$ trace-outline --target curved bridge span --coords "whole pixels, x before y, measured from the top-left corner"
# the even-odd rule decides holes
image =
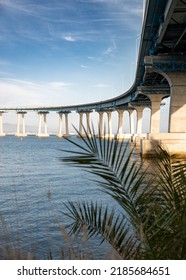
[[[89,125],[91,111],[97,111],[99,115],[99,129],[102,137],[103,117],[103,113],[106,112],[108,119],[108,137],[112,137],[110,124],[111,120],[111,111],[118,111],[118,127],[117,138],[126,138],[122,131],[122,117],[124,111],[128,111],[132,119],[134,109],[137,113],[137,120],[136,131],[134,131],[134,126],[131,120],[131,135],[127,137],[135,139],[137,147],[141,142],[141,152],[143,156],[151,156],[154,145],[161,143],[165,144],[171,152],[176,153],[181,155],[186,154],[186,0],[147,0],[145,9],[136,73],[135,81],[131,88],[126,92],[114,98],[99,102],[56,107],[14,108],[0,108],[0,135],[4,136],[2,125],[2,115],[4,111],[16,110],[18,114],[18,123],[17,136],[26,136],[25,129],[24,116],[27,111],[38,111],[39,119],[38,137],[47,136],[47,123],[46,116],[49,111],[55,111],[59,113],[59,137],[68,136],[68,114],[72,111],[77,111],[79,114],[80,132],[82,132],[82,126],[83,114],[86,114],[87,124],[87,128]],[[166,96],[170,96],[170,101],[169,124],[168,133],[160,133],[159,129],[160,125],[160,105]],[[151,127],[148,135],[142,135],[141,129],[142,113],[145,107],[151,107]],[[65,133],[62,133],[62,115],[65,114]],[[41,130],[42,114],[44,119],[45,128],[43,134]],[[20,121],[22,117],[22,132],[20,132]]]

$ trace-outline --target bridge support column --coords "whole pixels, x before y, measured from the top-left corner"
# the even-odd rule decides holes
[[[142,133],[142,124],[143,114],[143,110],[146,108],[143,106],[137,106],[133,108],[137,109],[136,110],[137,114],[137,129],[136,133],[137,132],[135,136],[134,135],[134,139],[136,147],[138,147],[139,148],[141,143],[141,139],[145,139],[147,135]]]
[[[131,134],[129,133],[123,133],[123,114],[125,110],[117,110],[118,114],[118,124],[117,139],[120,140],[130,140],[131,138]],[[129,112],[130,111],[126,110],[128,113],[129,115]]]
[[[146,96],[148,96],[151,102],[151,116],[150,129],[150,133],[160,133],[160,106],[162,99],[165,95],[163,94],[159,94],[145,93]]]
[[[48,135],[47,130],[47,120],[46,113],[42,116],[44,116],[44,134],[47,135]]]
[[[38,113],[39,120],[38,129],[38,135],[41,135],[41,130],[42,122],[41,117],[42,117],[41,113]]]
[[[85,132],[83,128],[83,116],[85,113],[86,119],[86,129],[85,127],[87,135],[90,136],[90,130],[91,132],[90,123],[90,112],[91,114],[92,110],[87,110],[85,111],[81,111],[77,112],[79,113],[79,134],[80,132],[81,136],[86,137],[86,136]]]
[[[140,137],[142,133],[142,119],[144,107],[136,107],[137,115],[137,135]]]
[[[38,134],[35,135],[38,137],[42,137],[40,138],[45,137],[49,137],[49,135],[47,131],[47,115],[49,112],[47,111],[45,112],[38,112],[39,121],[38,128]],[[44,132],[42,132],[42,117],[43,115],[44,127]]]
[[[166,147],[171,154],[174,154],[180,157],[186,157],[186,93],[186,72],[180,72],[178,73],[174,72],[170,72],[168,73],[164,73],[164,75],[167,79],[169,83],[170,87],[170,103],[169,124],[168,133],[159,133],[159,131],[153,131],[148,135],[148,139],[142,142],[141,153],[143,157],[154,157],[154,149],[159,145]],[[152,104],[153,106],[153,101]]]
[[[131,141],[133,140],[134,126],[134,120],[133,111],[135,110],[130,111],[132,110],[126,110],[128,114],[129,118],[129,133],[124,133],[124,138],[122,139],[127,140],[131,140]]]
[[[170,106],[169,125],[169,132],[172,133],[186,133],[186,72],[169,72],[171,73],[166,73],[170,82]]]
[[[6,136],[5,135],[5,133],[3,131],[3,125],[2,116],[4,112],[2,111],[0,111],[0,137]]]
[[[112,123],[111,116],[112,112],[107,112],[108,124],[108,137],[111,137],[112,131]]]
[[[132,111],[129,111],[130,123],[130,131],[131,135],[134,135],[135,133],[135,127],[134,114],[134,110],[130,110]]]
[[[90,112],[85,112],[86,118],[87,130],[86,130],[89,137],[91,135],[91,131],[90,122]]]
[[[69,130],[69,126],[68,115],[70,112],[65,112],[65,137],[70,137]]]
[[[83,114],[85,113],[81,112],[78,112],[79,116],[79,131],[80,135],[82,135],[83,129]]]
[[[58,113],[59,115],[59,130],[57,136],[57,137],[61,138],[63,136],[62,131],[62,115],[64,115],[60,112]]]
[[[120,140],[124,138],[123,129],[123,114],[124,110],[117,110],[118,114],[118,126],[117,135],[117,139]]]
[[[98,133],[98,137],[102,138],[103,136],[103,116],[104,112],[102,111],[97,111],[99,115],[99,120]]]
[[[25,114],[28,112],[17,112],[17,133],[14,135],[17,137],[26,137],[27,135],[25,131]],[[21,120],[19,119],[22,119],[22,130],[20,126],[21,124]]]
[[[130,137],[132,143],[135,139],[135,125],[134,114],[134,110],[130,110],[129,112],[130,126]]]
[[[106,136],[103,137],[109,138],[113,138],[114,136],[112,133],[112,117],[111,119],[112,115],[112,111],[108,111],[105,113],[107,113],[108,127],[108,133],[104,135]]]
[[[117,139],[122,140],[132,140],[132,136],[134,132],[134,116],[133,111],[134,113],[134,108],[133,108],[126,106],[122,106],[124,107],[120,107],[117,109],[118,115],[118,126],[117,135]],[[129,117],[129,132],[125,131],[123,133],[123,118],[124,112],[128,112],[127,113]]]
[[[68,114],[71,112],[69,111],[62,111],[58,112],[59,116],[59,130],[57,135],[56,136],[60,138],[63,137],[70,137],[69,131],[68,120]],[[62,118],[64,113],[65,117],[65,133],[63,133],[62,128]]]
[[[154,157],[154,149],[159,145],[166,147],[171,154],[174,154],[179,157],[186,157],[186,93],[186,72],[184,72],[184,56],[175,56],[177,57],[169,56],[146,56],[145,59],[146,67],[146,72],[156,72],[162,75],[168,81],[170,89],[170,103],[169,124],[168,133],[150,133],[147,139],[142,142],[141,153],[143,157]],[[178,73],[178,69],[180,69]]]

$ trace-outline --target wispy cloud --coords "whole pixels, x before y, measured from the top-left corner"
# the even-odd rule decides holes
[[[116,44],[114,40],[112,40],[112,45],[107,48],[104,52],[105,55],[113,55],[113,53],[117,48]]]
[[[22,0],[23,1],[13,0],[0,0],[0,5],[7,12],[7,16],[10,18],[10,22],[12,26],[11,30],[7,28],[7,32],[3,35],[8,37],[8,36],[13,29],[16,35],[14,39],[19,41],[19,36],[38,41],[46,40],[57,39],[57,33],[63,40],[71,42],[88,40],[89,41],[104,33],[104,28],[107,28],[107,25],[111,26],[115,24],[123,26],[129,26],[134,29],[136,26],[135,19],[130,15],[141,15],[141,8],[138,0],[135,0],[128,3],[122,0],[109,0],[69,1],[67,2],[55,1],[53,6],[46,2],[45,4],[39,2]],[[84,3],[95,4],[94,6],[86,5],[86,9],[84,11],[80,3]],[[69,34],[63,34],[62,29],[67,29],[72,32]],[[94,27],[94,23],[99,23],[102,25],[101,29]],[[14,30],[14,25],[13,21],[16,17],[16,29]],[[6,23],[2,21],[2,24],[6,30]],[[81,27],[81,31],[77,32],[77,26]],[[32,23],[33,17],[36,22],[34,26]],[[48,29],[49,24],[51,27],[51,33]],[[91,14],[91,7],[94,7]],[[101,9],[96,4],[100,4]],[[49,34],[46,34],[47,30]]]
[[[1,107],[18,106],[31,106],[48,105],[52,106],[53,105],[57,105],[58,102],[63,100],[63,92],[74,84],[68,83],[55,81],[51,82],[43,83],[39,83],[29,80],[11,79],[6,78],[2,79],[1,77],[0,82],[1,102]]]
[[[44,86],[47,86],[48,88],[48,86],[52,88],[50,89],[60,90],[65,88],[70,87],[74,84],[72,83],[58,82],[52,82],[48,83]]]
[[[84,69],[89,69],[89,67],[85,65],[84,66],[83,64],[79,66]]]
[[[71,42],[92,42],[98,39],[98,37],[100,34],[101,33],[97,30],[85,30],[87,29],[78,30],[77,32],[76,27],[74,27],[74,31],[68,33],[66,32],[57,31],[50,28],[50,32],[51,36],[53,36],[54,39],[60,39]]]
[[[52,89],[60,89],[68,87],[73,85],[72,83],[68,83],[64,82],[56,81],[44,83],[39,83],[29,80],[23,80],[12,78],[3,78],[5,79],[0,79],[0,83],[3,82],[9,83],[10,84],[21,85],[28,88],[47,89],[45,88]]]
[[[103,60],[101,59],[103,58],[99,57],[88,56],[87,58],[92,61],[96,61],[101,62]]]
[[[94,85],[94,87],[101,88],[106,88],[111,87],[107,84],[102,83]]]

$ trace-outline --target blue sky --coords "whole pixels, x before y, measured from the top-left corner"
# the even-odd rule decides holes
[[[129,89],[132,84],[135,74],[135,67],[137,51],[142,22],[142,0],[17,0],[0,0],[0,83],[1,107],[18,106],[48,106],[65,105],[102,100],[116,96]]]

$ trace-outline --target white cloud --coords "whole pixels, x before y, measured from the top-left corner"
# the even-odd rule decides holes
[[[67,36],[63,36],[63,38],[65,41],[74,42],[76,41],[75,38],[69,35]]]

